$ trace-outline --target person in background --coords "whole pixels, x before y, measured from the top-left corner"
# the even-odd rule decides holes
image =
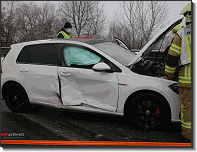
[[[182,134],[180,134],[180,139],[184,142],[191,142],[191,3],[189,3],[183,10],[180,14],[180,15],[184,15],[186,19],[186,26],[183,27],[175,33],[175,38],[174,36],[173,42],[169,50],[166,61],[165,66],[165,79],[167,79],[172,80],[174,76],[176,70],[178,66],[177,67],[179,59],[181,64],[179,71],[178,77],[179,89],[179,97],[181,101],[180,105],[181,113],[181,118]]]
[[[58,32],[57,37],[58,38],[64,38],[65,39],[72,38],[72,25],[68,22],[66,22],[63,28]]]

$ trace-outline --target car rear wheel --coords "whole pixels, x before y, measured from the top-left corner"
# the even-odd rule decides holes
[[[160,96],[150,93],[142,93],[144,94],[139,94],[130,100],[125,106],[125,117],[128,118],[131,124],[138,128],[144,129],[144,131],[146,131],[154,129],[164,129],[164,130],[168,128],[170,124],[170,118],[171,118],[169,106],[167,104]]]
[[[11,84],[7,86],[6,89],[5,102],[9,109],[15,112],[27,112],[29,110],[30,104],[28,97],[24,89],[20,86],[16,84]]]

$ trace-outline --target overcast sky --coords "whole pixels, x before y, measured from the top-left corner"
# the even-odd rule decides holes
[[[190,1],[167,1],[167,2],[169,5],[169,21],[173,21],[173,19],[179,18],[182,16],[180,15],[179,15],[182,10]],[[105,10],[108,16],[108,18],[110,21],[112,16],[113,18],[113,14],[115,10],[116,12],[118,5],[119,1],[105,1]],[[44,1],[35,1],[35,3],[41,4]],[[58,1],[52,1],[50,2],[56,3],[60,2]]]
[[[171,21],[175,21],[173,20],[181,17],[181,15],[179,15],[183,8],[190,2],[192,1],[167,1],[167,2],[169,5],[169,11],[168,9],[169,16],[168,14],[169,19],[167,20]],[[116,11],[118,7],[118,3],[121,1],[100,1],[105,3],[105,11],[107,15],[107,17],[110,21],[113,16],[115,10]],[[32,1],[35,2],[37,4],[41,4],[47,1]],[[61,1],[49,1],[55,4],[57,4]],[[195,4],[197,0],[193,0],[193,1]],[[31,2],[29,1],[23,1],[26,2]],[[23,2],[22,0],[21,2]]]
[[[169,21],[173,21],[174,17],[176,20],[176,18],[180,18],[182,16],[180,15],[179,15],[182,10],[190,1],[169,1],[167,2],[169,5]],[[118,6],[118,1],[105,1],[107,14],[109,14],[110,18],[112,16],[114,11],[116,11],[116,10]]]

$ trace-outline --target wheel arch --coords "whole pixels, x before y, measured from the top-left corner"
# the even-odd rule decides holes
[[[18,85],[26,92],[27,96],[29,95],[27,93],[23,86],[19,83],[15,81],[11,80],[6,82],[5,82],[2,87],[2,97],[5,98],[6,91],[6,87],[10,85],[10,84],[14,84]],[[29,98],[30,97],[28,97],[28,98]]]
[[[129,95],[128,98],[127,98],[125,103],[124,106],[123,114],[125,115],[125,108],[127,105],[128,104],[131,102],[131,99],[140,94],[147,93],[154,94],[158,96],[163,99],[164,102],[167,106],[169,111],[170,117],[171,119],[171,111],[170,106],[166,98],[161,94],[155,91],[151,90],[139,90]]]

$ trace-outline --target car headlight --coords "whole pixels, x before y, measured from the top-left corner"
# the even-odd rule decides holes
[[[174,84],[169,85],[169,88],[176,93],[179,94],[179,84],[178,83],[174,83]]]

